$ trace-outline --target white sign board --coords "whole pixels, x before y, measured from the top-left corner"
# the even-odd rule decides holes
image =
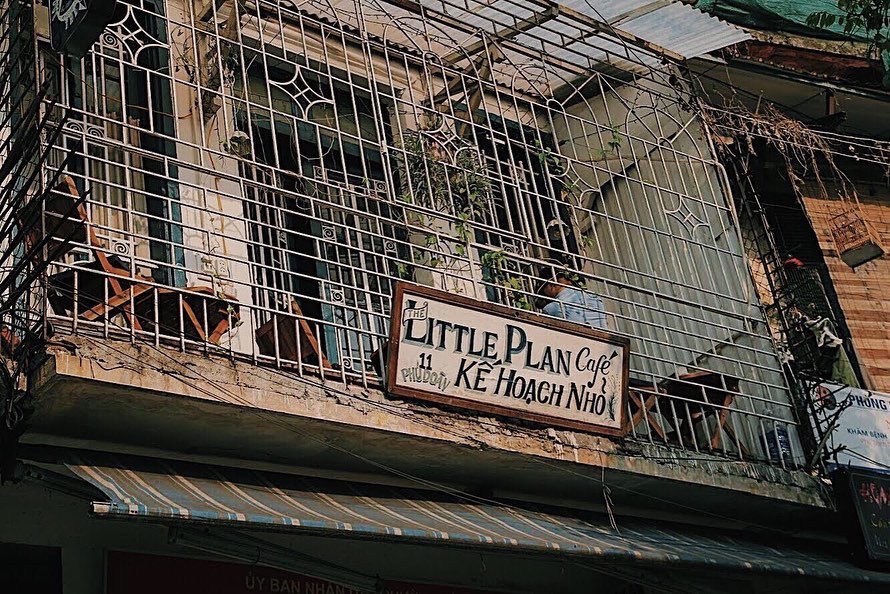
[[[430,289],[400,284],[396,292],[389,352],[387,388],[392,395],[426,399],[449,405],[550,424],[611,434],[620,434],[625,407],[629,349],[627,339],[581,325],[513,310]]]
[[[838,465],[872,469],[886,472],[890,470],[890,394],[870,391],[824,382],[815,388],[814,401],[817,410],[816,419],[823,432],[831,429],[831,422],[836,416],[837,422],[826,446],[831,450],[844,445],[844,449],[836,454]]]

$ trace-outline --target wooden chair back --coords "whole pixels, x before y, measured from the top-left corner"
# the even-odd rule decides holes
[[[297,361],[318,364],[327,369],[331,369],[331,364],[322,351],[315,335],[304,316],[299,304],[296,300],[291,300],[290,308],[293,316],[281,314],[274,314],[272,318],[255,331],[255,337],[261,354],[268,356],[276,356],[289,361]]]

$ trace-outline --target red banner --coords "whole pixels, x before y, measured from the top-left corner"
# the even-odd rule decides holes
[[[329,582],[284,571],[259,566],[124,552],[108,552],[106,594],[195,594],[199,593],[228,594],[358,594],[355,590]],[[384,594],[483,594],[479,591],[454,587],[390,582],[384,582]]]

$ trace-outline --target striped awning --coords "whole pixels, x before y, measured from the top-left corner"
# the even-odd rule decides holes
[[[71,471],[103,492],[108,500],[92,502],[92,512],[103,517],[133,516],[161,521],[194,521],[220,523],[254,529],[287,527],[320,535],[350,535],[380,539],[445,542],[506,550],[600,558],[620,562],[664,563],[743,571],[762,571],[780,574],[844,580],[890,582],[890,576],[861,570],[836,557],[773,541],[767,545],[714,532],[698,532],[655,525],[619,521],[620,532],[610,528],[609,522],[589,517],[573,517],[519,504],[481,502],[469,496],[269,473],[174,461],[92,453],[79,455],[67,464]]]

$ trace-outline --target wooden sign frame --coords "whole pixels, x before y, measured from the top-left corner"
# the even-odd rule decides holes
[[[621,436],[625,427],[629,371],[630,342],[628,338],[609,332],[591,328],[582,324],[546,317],[533,313],[514,310],[501,305],[483,302],[440,290],[407,283],[399,282],[396,286],[392,309],[391,331],[388,347],[386,382],[387,392],[394,397],[420,399],[456,408],[467,409],[499,416],[526,420],[554,426],[613,436]],[[404,296],[406,292],[467,309],[529,324],[603,342],[618,347],[622,350],[622,371],[616,428],[590,423],[493,404],[489,404],[455,396],[448,396],[436,392],[396,385],[397,366],[402,329],[401,316],[403,309]]]

